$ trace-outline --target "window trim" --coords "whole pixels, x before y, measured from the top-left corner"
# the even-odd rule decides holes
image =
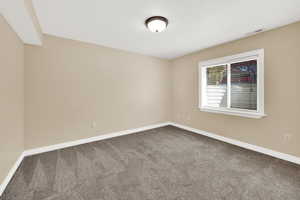
[[[203,62],[199,62],[199,109],[202,111],[207,112],[224,114],[252,118],[261,118],[265,116],[264,107],[264,49],[258,49],[256,50],[250,51],[243,53],[233,55],[215,59],[208,60]],[[252,110],[233,108],[221,108],[211,107],[207,106],[206,101],[206,83],[207,85],[206,76],[206,69],[210,67],[214,67],[220,65],[227,65],[228,74],[227,75],[228,80],[230,80],[230,64],[234,62],[240,62],[254,59],[258,60],[257,61],[257,110]],[[230,99],[231,92],[227,92],[227,100]],[[227,88],[228,91],[231,88]],[[230,102],[227,104],[230,105]]]

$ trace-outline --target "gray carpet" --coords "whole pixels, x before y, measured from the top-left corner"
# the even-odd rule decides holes
[[[300,200],[300,166],[224,143],[214,140],[173,127],[169,126],[139,133],[101,141],[41,154],[25,158],[0,200],[249,200]]]

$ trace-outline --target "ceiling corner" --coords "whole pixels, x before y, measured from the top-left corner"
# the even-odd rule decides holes
[[[42,39],[43,35],[41,30],[40,25],[36,16],[35,11],[33,7],[32,0],[2,0],[0,3],[1,13],[8,23],[13,29],[24,43],[34,45],[42,45]]]

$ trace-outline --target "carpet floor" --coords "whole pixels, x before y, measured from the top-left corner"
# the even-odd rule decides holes
[[[228,144],[170,126],[160,128],[129,135],[86,144],[32,156],[25,158],[0,199],[5,200],[300,200],[300,166]]]

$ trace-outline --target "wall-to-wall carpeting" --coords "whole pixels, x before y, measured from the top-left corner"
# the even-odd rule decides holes
[[[25,158],[12,181],[5,192],[1,200],[94,200],[99,199],[110,200],[188,200],[212,200],[216,199],[229,200],[241,199],[286,200],[300,200],[300,166],[221,142],[170,126],[143,132],[78,146],[41,154]]]

